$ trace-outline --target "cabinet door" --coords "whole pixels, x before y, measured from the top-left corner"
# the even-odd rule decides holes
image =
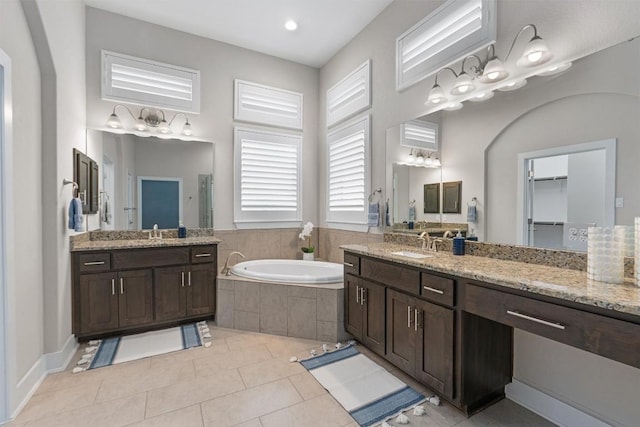
[[[79,286],[80,333],[84,334],[109,330],[118,328],[119,324],[118,315],[118,299],[116,279],[115,273],[99,273],[97,274],[86,274],[80,275]]]
[[[215,313],[215,273],[213,264],[195,264],[190,267],[187,279],[187,315],[198,315],[211,314]]]
[[[414,318],[415,298],[402,293],[387,289],[387,329],[386,356],[388,360],[403,370],[411,375],[415,375],[416,349],[416,333],[414,329]]]
[[[380,355],[384,355],[385,351],[385,290],[384,286],[361,280],[359,281],[364,288],[362,305],[364,309],[363,317],[362,343]]]
[[[418,331],[417,354],[416,375],[418,379],[444,395],[453,398],[453,379],[454,311],[425,301],[417,300],[416,306],[418,321]]]
[[[154,285],[155,294],[154,298],[155,306],[156,320],[168,320],[180,318],[185,316],[187,304],[186,303],[187,266],[157,268],[154,270],[155,278]]]
[[[118,273],[119,297],[119,313],[120,327],[140,325],[152,322],[154,318],[153,314],[152,269],[146,269],[140,270],[127,271]]]
[[[360,286],[360,279],[357,278],[347,273],[344,280],[345,288],[345,327],[346,331],[353,335],[358,340],[362,339],[363,333],[363,306],[360,302],[361,289]]]

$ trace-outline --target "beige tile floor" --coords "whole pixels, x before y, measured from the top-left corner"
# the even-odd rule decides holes
[[[7,425],[14,427],[57,426],[107,427],[120,426],[154,427],[229,426],[258,427],[329,427],[334,426],[357,427],[356,423],[300,364],[288,362],[290,356],[307,357],[311,349],[321,349],[321,342],[212,327],[212,347],[201,347],[74,374],[70,373],[81,352],[65,371],[48,376],[15,420]],[[425,403],[427,415],[422,417],[410,416],[410,426],[431,427],[457,426],[461,427],[552,426],[549,422],[507,399],[468,419],[447,403],[437,407]],[[429,395],[428,391],[386,362],[360,346],[360,350],[419,391]]]

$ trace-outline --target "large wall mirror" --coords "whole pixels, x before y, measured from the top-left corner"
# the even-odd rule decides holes
[[[462,181],[462,214],[441,214],[440,221],[466,223],[466,205],[476,198],[478,206],[478,222],[468,226],[475,229],[481,241],[550,247],[544,241],[553,241],[553,248],[572,250],[581,249],[563,244],[561,234],[565,231],[560,223],[540,230],[545,233],[560,233],[560,235],[527,239],[522,222],[526,208],[525,185],[519,171],[522,154],[551,150],[549,156],[569,154],[576,145],[613,140],[615,145],[615,161],[603,165],[607,170],[597,171],[601,175],[613,174],[615,181],[614,194],[609,193],[605,202],[595,193],[598,186],[590,186],[575,204],[581,206],[578,222],[601,225],[633,225],[633,218],[640,215],[640,195],[634,187],[640,180],[640,168],[636,167],[640,154],[640,80],[636,70],[640,69],[640,39],[636,38],[581,58],[566,72],[553,76],[530,78],[526,86],[512,92],[496,92],[494,97],[484,102],[474,103],[467,102],[461,110],[441,113],[440,141],[442,157],[441,182]],[[394,179],[401,150],[392,127],[387,133],[387,194],[398,199],[400,207],[416,194],[412,186],[426,184],[431,178],[409,176],[406,193],[401,193]],[[540,179],[539,186],[561,191],[548,200],[557,200],[569,182],[581,182],[596,173],[595,169],[588,170],[572,168],[570,174],[557,173],[555,181]],[[541,213],[548,207],[542,202],[535,208]],[[543,218],[541,222],[557,222]],[[612,216],[614,221],[601,220]],[[598,205],[588,205],[591,200]],[[565,217],[559,216],[558,223]]]
[[[101,177],[99,184],[100,190],[100,230],[126,230],[149,229],[156,223],[160,229],[176,229],[181,220],[187,228],[213,228],[213,194],[214,144],[209,142],[146,137],[95,130],[89,130],[87,134],[87,151],[100,163]]]

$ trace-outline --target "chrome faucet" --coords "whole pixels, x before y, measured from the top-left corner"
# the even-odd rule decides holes
[[[241,253],[237,251],[234,251],[229,254],[227,258],[224,266],[221,272],[221,274],[228,276],[232,275],[231,274],[231,267],[229,266],[229,262],[232,255],[236,254],[242,257],[242,259],[246,257]]]
[[[153,229],[148,231],[149,235],[149,240],[163,240],[162,231],[158,229],[158,225],[154,223]]]

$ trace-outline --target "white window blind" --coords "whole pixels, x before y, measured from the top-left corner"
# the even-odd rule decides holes
[[[102,98],[118,102],[132,103],[196,113],[200,113],[200,72],[196,70],[102,50]]]
[[[234,183],[235,190],[234,217],[235,224],[263,222],[261,223],[301,221],[301,201],[300,195],[301,179],[301,137],[296,135],[249,129],[235,128],[234,133],[235,176]]]
[[[331,126],[368,108],[371,106],[371,60],[367,60],[362,64],[333,86],[327,92],[327,125]]]
[[[433,74],[442,68],[459,60],[465,56],[494,42],[496,38],[496,0],[449,0],[396,39],[396,84],[397,90],[402,90]]]
[[[412,120],[401,125],[401,145],[405,146],[418,148],[430,151],[438,151],[439,131],[439,127],[438,123],[429,122],[417,120]]]
[[[366,224],[367,219],[366,200],[370,186],[369,160],[370,144],[370,136],[369,115],[335,129],[335,130],[327,135],[328,141],[328,186],[327,221],[332,222],[338,222],[356,224]]]
[[[302,129],[303,121],[303,94],[240,80],[234,80],[234,120],[251,122],[296,129]]]

